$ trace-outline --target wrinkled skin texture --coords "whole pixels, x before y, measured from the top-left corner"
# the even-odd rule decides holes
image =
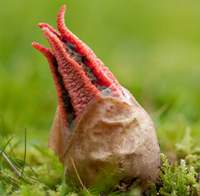
[[[88,108],[77,124],[71,136],[62,141],[62,129],[58,129],[57,126],[61,124],[57,119],[52,130],[52,136],[50,141],[50,145],[55,150],[67,148],[61,158],[67,167],[70,175],[75,176],[76,174],[71,158],[74,161],[82,180],[86,185],[90,185],[95,182],[95,177],[98,177],[98,172],[101,172],[104,167],[113,166],[123,179],[139,178],[143,181],[155,181],[158,176],[160,160],[159,159],[159,148],[156,137],[153,123],[146,112],[141,107],[134,99],[130,100],[123,100],[111,97],[102,97],[98,100],[95,100]],[[61,141],[64,145],[62,148],[59,143],[55,142],[55,137],[57,141]]]
[[[118,181],[126,179],[130,180],[138,178],[144,183],[157,180],[159,174],[160,158],[159,159],[160,151],[153,122],[149,116],[128,91],[120,85],[116,78],[112,74],[96,56],[93,51],[68,30],[64,23],[64,19],[65,7],[61,7],[57,20],[59,33],[49,25],[43,23],[39,25],[50,44],[51,49],[46,48],[34,41],[33,47],[45,55],[49,63],[53,77],[58,97],[58,105],[51,132],[49,142],[49,146],[54,150],[66,167],[67,174],[76,180],[80,184],[87,186],[95,184],[98,178],[106,168],[110,168],[118,175]],[[105,175],[110,175],[106,172]]]

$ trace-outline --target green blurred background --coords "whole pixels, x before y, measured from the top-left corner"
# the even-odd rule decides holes
[[[156,124],[160,143],[163,150],[173,150],[173,143],[179,141],[187,127],[191,128],[193,138],[198,142],[200,134],[200,125],[199,121],[200,111],[200,1],[194,0],[170,0],[166,1],[132,0],[61,0],[54,1],[46,0],[0,0],[0,131],[1,135],[13,134],[20,137],[24,134],[24,130],[27,129],[29,143],[40,143],[41,139],[43,144],[47,145],[47,139],[56,107],[56,95],[52,80],[46,60],[37,52],[31,48],[31,41],[36,40],[47,45],[41,32],[37,27],[37,22],[47,22],[55,26],[57,12],[62,4],[67,4],[68,8],[66,23],[71,30],[89,45],[113,72],[122,84],[130,90],[136,98],[152,116]]]

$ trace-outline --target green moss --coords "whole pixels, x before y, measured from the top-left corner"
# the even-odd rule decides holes
[[[159,191],[162,195],[175,195],[179,196],[188,195],[197,195],[199,190],[198,189],[199,183],[198,185],[197,178],[197,174],[196,172],[192,166],[186,165],[186,161],[184,160],[183,159],[178,162],[174,163],[175,164],[170,165],[168,160],[165,155],[162,154],[161,156],[163,164],[162,163],[161,174],[161,187]]]
[[[114,192],[106,186],[104,181],[100,181],[97,185],[88,189],[78,190],[72,186],[69,180],[64,178],[64,170],[57,158],[51,151],[42,149],[37,147],[31,147],[27,152],[27,160],[24,169],[23,176],[18,177],[9,166],[1,156],[0,185],[0,195],[27,196],[36,195],[40,196],[46,195],[55,196],[59,195],[63,196],[68,195],[80,195],[87,196],[103,194],[110,195],[123,195],[132,196],[141,194],[140,188],[136,182],[128,192]],[[162,166],[160,176],[160,180],[157,184],[153,184],[146,192],[146,195],[154,195],[158,194],[163,195],[172,195],[181,196],[198,195],[200,192],[200,184],[197,177],[198,173],[197,172],[199,168],[194,160],[199,159],[199,155],[192,151],[193,147],[189,150],[188,146],[191,146],[186,140],[189,136],[187,131],[183,141],[177,145],[177,156],[179,151],[184,152],[184,158],[181,152],[182,159],[178,159],[171,163],[165,154],[161,154]],[[12,155],[21,156],[21,149],[20,145],[16,145],[14,150],[10,151],[11,146],[6,149]],[[11,160],[19,171],[23,168],[19,166],[18,167],[13,156]]]

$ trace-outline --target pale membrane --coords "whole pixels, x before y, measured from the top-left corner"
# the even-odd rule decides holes
[[[76,120],[75,125],[71,130],[67,129],[63,124],[58,107],[52,129],[49,142],[49,146],[56,152],[66,168],[67,174],[86,186],[94,185],[101,173],[107,168],[111,168],[119,175],[119,180],[139,178],[143,184],[149,181],[154,182],[157,180],[159,174],[160,158],[160,151],[154,125],[150,117],[131,95],[128,91],[124,89],[125,96],[122,98],[118,98],[106,96],[102,96],[97,100],[92,101],[82,115]],[[105,175],[109,175],[109,173],[105,173]]]

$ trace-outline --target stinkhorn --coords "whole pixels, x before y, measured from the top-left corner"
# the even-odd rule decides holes
[[[69,176],[80,181],[86,186],[94,184],[106,168],[112,168],[117,174],[119,180],[129,180],[139,178],[142,182],[153,181],[157,179],[159,173],[160,159],[160,151],[155,130],[154,125],[150,117],[138,103],[128,90],[121,86],[112,73],[94,53],[91,49],[71,32],[65,25],[64,19],[65,11],[65,6],[62,6],[57,17],[57,27],[58,31],[46,23],[40,23],[39,26],[42,30],[50,45],[50,49],[45,47],[38,43],[33,42],[33,47],[43,54],[47,58],[54,81],[58,99],[58,105],[49,140],[49,145],[55,152],[64,165]],[[105,179],[109,174],[109,172],[104,172]]]

